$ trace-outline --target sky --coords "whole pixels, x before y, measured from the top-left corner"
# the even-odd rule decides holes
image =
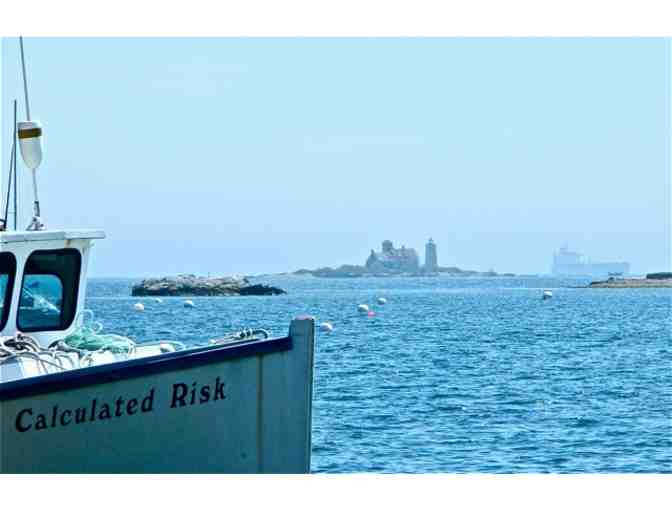
[[[422,258],[428,237],[436,240],[440,266],[527,274],[550,272],[553,252],[564,244],[593,261],[629,261],[634,274],[671,269],[671,47],[669,39],[427,39],[27,38],[25,42],[32,117],[43,122],[45,158],[38,174],[43,219],[48,228],[102,228],[108,237],[96,243],[90,276],[156,276],[180,273],[257,274],[344,264],[363,264],[369,252],[385,239],[417,249]],[[19,98],[19,118],[25,117],[17,38],[2,38],[2,185],[6,188],[11,138],[11,100]],[[20,227],[29,224],[32,199],[29,172],[20,166]]]

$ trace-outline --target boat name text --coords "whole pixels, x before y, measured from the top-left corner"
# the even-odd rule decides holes
[[[67,427],[74,424],[81,424],[130,416],[140,413],[150,413],[154,411],[156,388],[152,387],[144,397],[130,398],[119,397],[107,402],[94,398],[88,405],[75,408],[63,408],[58,405],[54,405],[49,412],[37,412],[32,408],[25,408],[18,412],[15,421],[15,427],[17,431],[22,433],[32,430],[43,430],[52,428]],[[182,383],[171,384],[170,397],[166,404],[171,409],[204,404],[217,401],[225,400],[226,396],[224,392],[225,383],[217,376],[213,383],[204,384],[195,382],[190,384]]]

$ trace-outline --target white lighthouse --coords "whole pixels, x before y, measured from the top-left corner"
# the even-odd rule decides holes
[[[425,245],[425,259],[424,272],[429,273],[434,273],[438,272],[439,267],[438,263],[437,248],[435,243],[431,237]]]

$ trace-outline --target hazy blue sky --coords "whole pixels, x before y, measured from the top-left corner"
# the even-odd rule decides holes
[[[656,39],[26,39],[32,114],[44,123],[45,160],[39,174],[44,220],[49,227],[101,227],[109,238],[96,244],[92,275],[155,275],[181,272],[246,273],[273,272],[344,263],[363,263],[370,249],[386,237],[424,252],[424,242],[432,235],[438,244],[440,264],[472,269],[520,272],[549,272],[552,252],[564,243],[597,261],[630,261],[634,272],[670,269],[670,135],[670,40]],[[3,187],[6,181],[12,98],[22,98],[17,39],[2,41],[2,99]],[[29,221],[31,197],[28,172],[21,168],[23,227]]]

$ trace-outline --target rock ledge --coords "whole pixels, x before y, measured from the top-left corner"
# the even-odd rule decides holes
[[[672,288],[672,278],[616,278],[610,277],[608,280],[591,282],[587,287],[594,288]]]
[[[287,293],[279,288],[261,284],[250,285],[248,278],[240,276],[212,277],[199,277],[188,274],[174,277],[151,278],[145,279],[132,287],[132,296],[221,296],[276,295]]]

